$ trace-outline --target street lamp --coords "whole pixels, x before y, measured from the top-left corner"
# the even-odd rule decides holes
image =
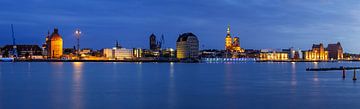
[[[80,58],[80,37],[82,33],[80,30],[81,29],[77,29],[75,30],[75,34],[77,41],[77,56],[79,60]]]

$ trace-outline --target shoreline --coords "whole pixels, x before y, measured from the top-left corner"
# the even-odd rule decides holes
[[[223,63],[232,62],[230,61],[219,62],[213,61],[188,61],[170,60],[13,60],[11,61],[0,61],[1,62],[130,62],[128,63],[135,62],[143,62],[148,63],[152,62],[167,63],[175,62],[176,63]],[[237,61],[233,63],[250,62],[256,62],[260,63],[269,62],[284,62],[288,63],[295,62],[332,62],[360,62],[360,60],[258,60],[254,61]]]

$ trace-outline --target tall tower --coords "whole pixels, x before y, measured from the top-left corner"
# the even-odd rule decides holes
[[[48,47],[49,45],[48,52],[48,57],[56,59],[60,59],[63,54],[63,41],[61,36],[59,35],[58,30],[59,29],[55,28],[53,33],[51,35],[49,39],[49,43]]]
[[[150,50],[156,50],[157,48],[156,36],[153,34],[151,34],[149,39],[150,45]]]
[[[225,50],[231,50],[232,46],[232,38],[230,34],[230,26],[228,26],[227,30],[227,34],[225,40]]]

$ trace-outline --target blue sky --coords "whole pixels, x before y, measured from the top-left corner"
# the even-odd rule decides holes
[[[81,46],[89,48],[102,48],[111,47],[115,44],[115,40],[119,40],[122,46],[129,48],[137,47],[148,48],[148,38],[151,33],[155,33],[159,37],[164,34],[166,42],[166,47],[175,47],[175,41],[179,34],[185,32],[192,32],[197,35],[200,40],[201,47],[206,49],[210,48],[223,49],[227,25],[231,25],[232,35],[240,37],[240,42],[242,47],[247,48],[259,49],[264,48],[283,48],[294,47],[304,49],[310,49],[313,43],[322,43],[326,44],[331,43],[341,42],[346,52],[359,53],[360,51],[358,40],[360,40],[360,0],[251,0],[0,0],[0,45],[11,44],[11,35],[10,24],[14,24],[16,33],[17,43],[22,44],[42,44],[48,30],[52,31],[54,27],[59,28],[60,33],[64,39],[65,47],[71,47],[75,45],[75,40],[73,32],[76,28],[80,28],[84,33],[81,39]]]

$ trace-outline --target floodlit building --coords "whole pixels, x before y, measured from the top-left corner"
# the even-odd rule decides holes
[[[269,50],[263,49],[265,50],[261,50],[259,57],[260,60],[276,60],[274,61],[279,60],[288,60],[289,58],[289,53],[285,51],[281,51]]]
[[[143,50],[140,48],[134,48],[133,51],[134,57],[139,58],[143,57]]]
[[[177,58],[179,59],[192,58],[198,58],[199,54],[198,55],[199,49],[199,41],[197,37],[192,33],[185,33],[183,34],[182,34],[178,37],[176,45],[177,54]]]
[[[294,47],[290,47],[292,48],[286,49],[281,50],[284,52],[287,52],[289,57],[288,58],[293,60],[302,59],[301,54],[302,56],[302,53],[300,49],[295,49]]]
[[[57,27],[56,29],[55,27],[54,31],[49,38],[47,42],[48,51],[47,52],[49,58],[60,59],[63,54],[63,41],[61,36],[59,35]]]
[[[337,44],[328,44],[327,51],[328,51],[328,55],[329,59],[331,59],[340,60],[344,58],[343,53],[343,49],[340,43],[340,42],[335,43]]]
[[[303,56],[304,60],[328,60],[328,51],[326,51],[322,43],[318,44],[314,44],[313,43],[312,50],[303,51]]]
[[[244,52],[244,51],[243,47],[242,49],[240,45],[240,41],[239,37],[234,37],[234,39],[232,39],[230,32],[230,26],[228,26],[227,30],[227,34],[225,38],[225,49],[226,51],[235,52]]]
[[[132,59],[133,57],[133,50],[131,49],[121,48],[117,48],[115,47],[111,49],[109,48],[103,49],[103,56],[107,58],[113,59],[120,60]]]

